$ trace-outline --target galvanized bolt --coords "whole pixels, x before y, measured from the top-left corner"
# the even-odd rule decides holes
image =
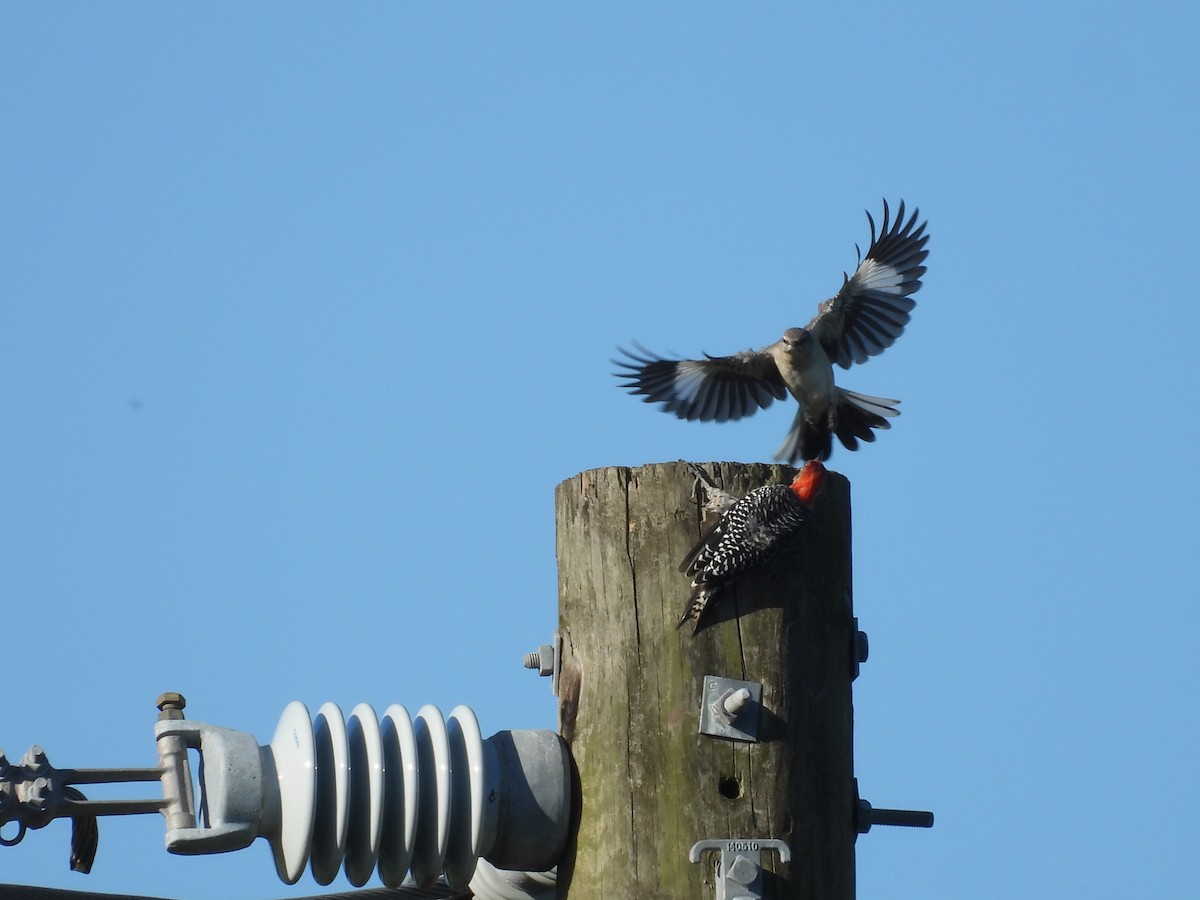
[[[530,669],[537,670],[540,676],[553,676],[554,662],[554,647],[548,644],[540,646],[538,650],[527,654],[524,660],[524,666]]]
[[[867,801],[860,798],[857,778],[854,778],[854,810],[856,830],[858,834],[866,834],[875,825],[931,828],[934,823],[934,814],[928,811],[875,808]]]
[[[870,803],[860,799],[858,804],[857,829],[859,833],[867,833],[873,825],[931,828],[934,823],[934,816],[933,812],[914,810],[901,810],[872,807]]]
[[[33,771],[38,773],[46,771],[49,766],[48,758],[43,748],[39,745],[34,744],[27,752],[22,760],[22,764]]]
[[[747,857],[739,854],[729,867],[729,872],[723,873],[725,877],[747,887],[754,884],[759,874],[760,867]]]
[[[745,708],[751,697],[751,692],[745,688],[731,692],[722,698],[721,705],[724,711],[731,716],[735,717]]]
[[[27,796],[28,802],[36,809],[40,811],[46,809],[51,791],[51,780],[45,776],[40,776],[33,781]]]
[[[158,721],[171,720],[181,720],[185,718],[183,712],[186,705],[186,699],[178,692],[165,692],[156,699],[156,706],[160,711],[158,717]]]

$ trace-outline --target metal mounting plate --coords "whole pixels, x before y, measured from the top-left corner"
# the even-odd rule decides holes
[[[705,675],[703,682],[699,728],[700,733],[732,740],[751,742],[757,741],[760,716],[763,684],[711,675]],[[742,708],[735,713],[729,713],[722,706],[725,699],[742,690],[748,691],[749,697]]]

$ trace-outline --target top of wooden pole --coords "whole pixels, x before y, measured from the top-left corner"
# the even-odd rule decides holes
[[[561,871],[559,897],[713,897],[714,862],[688,863],[687,851],[699,839],[778,838],[787,841],[794,859],[789,866],[768,858],[767,896],[853,899],[852,638],[849,483],[831,471],[814,503],[812,521],[775,560],[728,587],[712,624],[693,636],[690,628],[674,628],[691,589],[677,565],[703,532],[693,475],[684,463],[590,470],[561,483],[556,491],[561,636],[560,727],[577,764],[581,805],[577,843]],[[748,744],[697,734],[705,674],[763,683],[760,740]],[[717,482],[739,496],[765,483],[788,483],[796,470],[786,466],[723,463],[715,466]]]

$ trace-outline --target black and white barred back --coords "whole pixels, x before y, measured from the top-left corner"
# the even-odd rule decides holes
[[[695,620],[695,630],[699,629],[703,616],[712,608],[714,599],[723,587],[741,575],[773,558],[783,546],[810,518],[810,509],[788,485],[769,485],[757,488],[733,505],[685,558],[680,570],[692,578],[692,593],[677,627],[691,619]]]

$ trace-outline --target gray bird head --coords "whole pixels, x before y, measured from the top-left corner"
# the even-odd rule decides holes
[[[806,363],[812,355],[813,339],[811,332],[804,328],[794,327],[786,330],[775,346],[785,354],[795,364],[801,365]]]
[[[798,327],[786,329],[780,341],[787,347],[801,346],[811,339],[811,333],[806,329]]]
[[[775,361],[786,382],[790,372],[798,367],[807,367],[811,361],[815,344],[811,334],[806,328],[793,327],[786,330],[778,341],[766,349]]]

